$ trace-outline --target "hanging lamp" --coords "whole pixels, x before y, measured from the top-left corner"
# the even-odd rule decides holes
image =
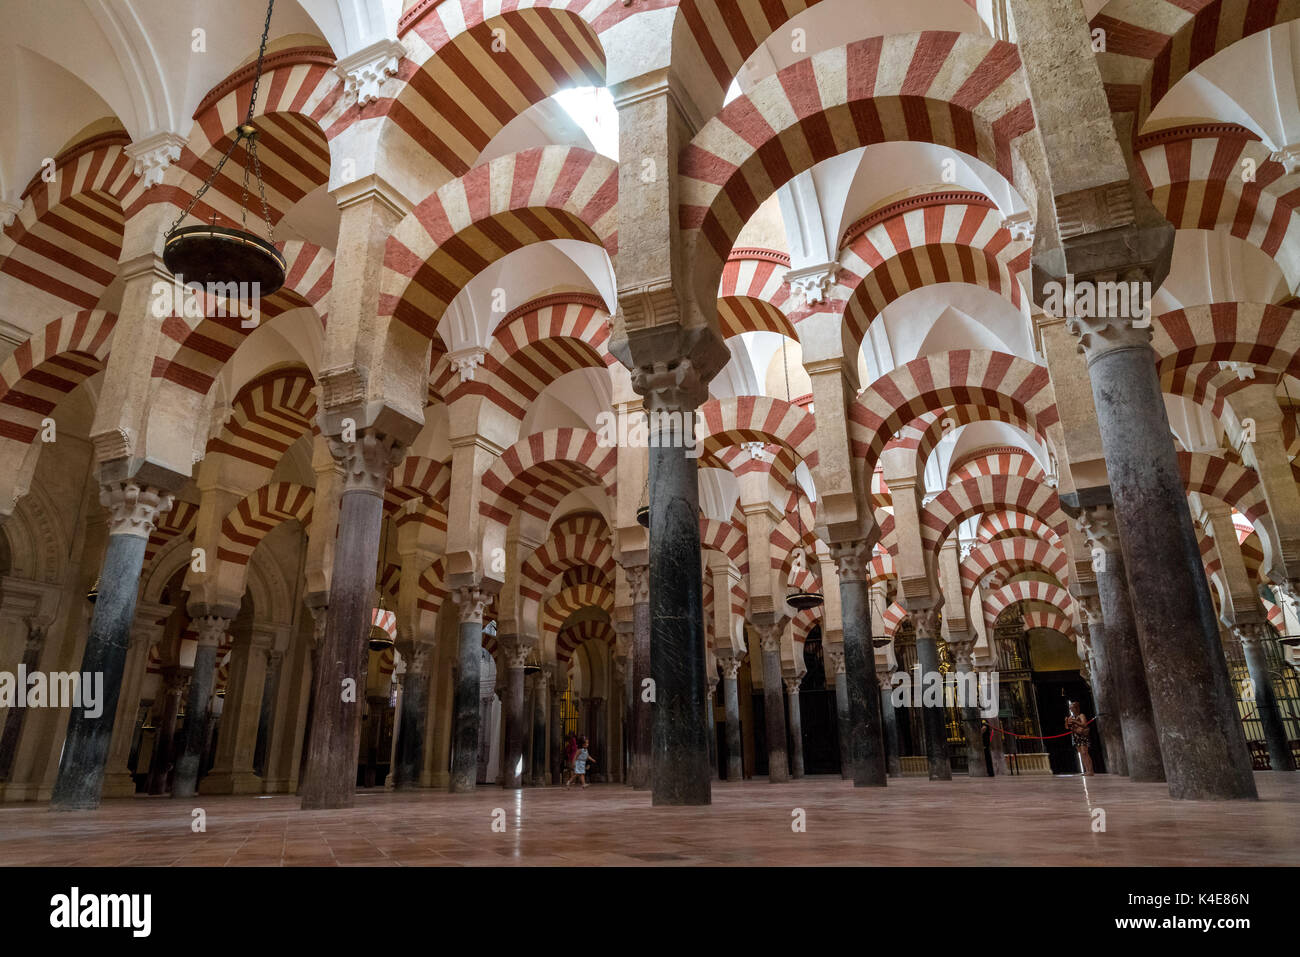
[[[821,606],[824,601],[823,593],[797,589],[786,595],[786,603],[797,610],[801,611]],[[781,338],[781,348],[787,405],[791,402],[786,344],[786,338],[783,334]],[[795,511],[799,534],[798,538],[799,546],[802,550],[805,531],[799,506],[798,483],[797,476],[792,476],[795,481],[796,490],[795,503]]]
[[[187,284],[256,284],[259,296],[269,296],[281,288],[285,280],[286,261],[274,245],[273,228],[266,197],[257,147],[258,131],[253,123],[274,1],[269,0],[248,109],[243,122],[236,128],[235,137],[207,179],[165,235],[163,261],[168,270]],[[217,226],[215,212],[210,224],[182,227],[182,223],[213,184],[227,162],[241,143],[246,144],[241,207],[241,228]],[[250,171],[255,177],[267,233],[266,239],[247,229],[247,213]]]

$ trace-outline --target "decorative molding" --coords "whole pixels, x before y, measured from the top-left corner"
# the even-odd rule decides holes
[[[1223,138],[1228,137],[1260,141],[1259,135],[1244,127],[1234,123],[1202,123],[1177,126],[1142,134],[1135,139],[1135,152],[1141,152],[1151,148],[1173,142],[1204,138]]]
[[[101,484],[100,501],[109,511],[109,535],[131,535],[146,538],[154,531],[158,515],[171,509],[174,499],[174,494],[132,481],[115,481]]]
[[[633,605],[648,603],[649,599],[649,565],[625,565],[624,569],[631,592],[632,601]]]
[[[24,204],[20,201],[0,199],[0,228],[7,228],[13,225]]]
[[[266,55],[263,61],[263,71],[264,75],[282,67],[303,64],[316,64],[333,67],[336,62],[333,52],[328,47],[294,47]],[[195,109],[192,119],[196,120],[209,108],[245,83],[251,82],[257,70],[257,61],[256,58],[224,79],[206,94]]]
[[[965,190],[951,190],[917,195],[893,202],[879,208],[857,220],[846,229],[839,246],[841,251],[864,233],[876,225],[903,213],[918,209],[944,205],[959,204],[978,206],[991,209],[996,208],[996,204],[987,196],[980,192]]]
[[[1286,175],[1290,175],[1300,169],[1300,144],[1289,144],[1281,149],[1270,153],[1269,160],[1282,166]]]
[[[231,619],[223,617],[208,615],[195,618],[193,624],[198,633],[198,643],[200,647],[219,647],[227,633]]]
[[[145,189],[162,184],[165,172],[172,163],[179,161],[187,140],[184,136],[168,131],[162,131],[126,146],[123,152],[134,161],[134,174],[141,178]]]
[[[1129,182],[1125,180],[1063,194],[1054,198],[1059,234],[1062,241],[1134,224],[1135,219],[1134,203],[1129,190]]]
[[[784,281],[791,286],[798,297],[806,304],[824,303],[840,270],[839,262],[833,261],[787,271],[784,275]]]
[[[1033,242],[1035,235],[1035,224],[1031,212],[1028,210],[1006,218],[1002,222],[1001,227],[1011,233],[1013,241]]]
[[[447,358],[453,369],[458,373],[462,384],[467,382],[474,381],[474,369],[483,364],[487,351],[485,347],[476,345],[448,353]]]
[[[453,591],[453,600],[457,605],[460,624],[471,623],[482,624],[485,606],[491,597],[488,592],[477,586],[470,585],[457,588]]]
[[[402,58],[406,55],[405,47],[395,39],[384,38],[361,49],[338,61],[335,68],[344,81],[346,95],[355,94],[358,106],[363,106],[380,98],[380,90],[386,78],[397,75]]]
[[[872,547],[865,541],[860,540],[841,543],[831,543],[829,547],[831,559],[835,563],[839,582],[867,582],[867,567],[871,560]]]
[[[395,438],[367,428],[360,432],[352,443],[330,437],[327,441],[331,454],[340,465],[343,479],[342,492],[361,491],[376,495],[382,495],[387,485],[390,473],[404,459],[406,447],[398,443]]]
[[[732,249],[726,262],[756,261],[782,265],[788,268],[792,262],[789,254],[775,250],[758,247],[737,247]]]

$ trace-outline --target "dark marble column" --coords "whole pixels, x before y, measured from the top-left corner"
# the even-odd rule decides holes
[[[228,609],[226,615],[201,614],[211,609],[197,606],[192,610],[197,613],[193,623],[198,632],[198,645],[190,678],[182,750],[175,763],[172,793],[173,798],[191,797],[197,794],[198,782],[205,761],[218,647],[226,634],[233,615]]]
[[[1096,719],[1093,726],[1098,729],[1104,751],[1108,774],[1128,776],[1128,768],[1110,651],[1099,596],[1091,595],[1076,598],[1083,612]]]
[[[1067,327],[1079,337],[1087,359],[1125,567],[1132,592],[1132,607],[1142,656],[1170,794],[1177,799],[1252,799],[1257,796],[1248,752],[1218,634],[1218,629],[1150,344],[1151,320],[1067,317]],[[1130,239],[1119,235],[1113,243],[1078,253],[1081,262],[1123,261]],[[1128,283],[1160,278],[1158,267],[1106,273],[1088,268],[1085,281],[1118,280]],[[1146,755],[1131,745],[1126,732],[1125,743],[1131,779],[1138,780]],[[1103,592],[1103,612],[1110,641],[1117,654],[1125,641],[1113,635],[1111,615]],[[1116,660],[1114,670],[1121,699],[1125,699],[1125,662]],[[1093,505],[1081,491],[1081,505]]]
[[[831,544],[831,554],[836,563],[839,576],[847,695],[849,711],[849,753],[855,787],[887,785],[887,771],[884,743],[881,731],[881,711],[878,686],[873,677],[874,659],[866,564],[870,558],[871,546],[866,540]]]
[[[826,652],[826,672],[833,684],[835,696],[841,776],[842,780],[852,780],[853,770],[850,752],[850,724],[848,696],[844,657],[841,644],[841,650]]]
[[[727,781],[738,781],[743,779],[743,744],[741,735],[738,687],[738,675],[741,665],[741,660],[738,656],[719,659],[723,674],[722,682],[726,728],[726,738],[728,755],[727,768]]]
[[[85,708],[71,708],[64,745],[50,805],[53,810],[95,809],[99,806],[137,599],[145,548],[159,514],[170,509],[173,499],[172,493],[132,481],[108,481],[101,484],[100,501],[110,511],[109,536],[99,578],[100,587],[79,672],[97,682],[102,675],[102,699],[97,717],[88,717]]]
[[[696,409],[707,397],[707,380],[697,375],[690,359],[682,359],[670,369],[666,362],[632,370],[632,381],[649,415],[649,551],[651,668],[655,697],[651,743],[651,784],[653,805],[705,805],[711,801],[711,780],[704,729],[700,716],[706,698],[701,553],[699,526],[698,451],[694,434]]]
[[[413,643],[402,690],[400,723],[395,788],[418,788],[423,767],[425,732],[429,709],[429,671],[432,648],[428,643],[418,642]]]
[[[320,666],[320,650],[324,643],[325,629],[328,617],[328,609],[327,596],[316,596],[314,600],[309,599],[308,606],[313,618],[313,631],[310,655],[310,666],[307,708],[304,723],[304,732],[302,748],[299,756],[298,783],[295,793],[301,796],[303,781],[305,777],[308,758],[311,751],[311,741],[315,707],[316,679]]]
[[[1253,691],[1253,705],[1261,720],[1272,771],[1294,771],[1295,765],[1283,719],[1278,707],[1275,689],[1269,672],[1264,640],[1271,637],[1272,631],[1266,621],[1236,625],[1233,631],[1241,641]]]
[[[347,808],[353,806],[358,763],[368,638],[383,517],[383,496],[391,470],[404,458],[405,448],[392,437],[372,429],[358,432],[354,442],[329,439],[330,452],[342,468],[342,490],[325,631],[314,678],[314,702],[310,748],[301,792],[303,809]]]
[[[260,707],[253,762],[253,770],[260,776],[266,776],[267,748],[272,736],[275,713],[275,705],[278,695],[279,683],[284,656],[284,651],[269,648],[264,651],[266,658],[266,670]]]
[[[879,691],[879,697],[887,772],[889,777],[901,777],[902,773],[897,722],[897,713],[894,707],[892,695],[893,685],[893,672],[887,665],[876,669]]]
[[[1003,776],[1009,773],[1005,760],[1005,745],[1004,736],[1001,732],[1001,719],[996,717],[986,719],[985,723],[990,727],[989,741],[989,750],[994,776]],[[983,674],[996,670],[996,663],[991,663],[977,667],[977,673]]]
[[[802,736],[801,711],[799,692],[802,676],[783,677],[789,709],[789,733],[792,750],[791,759],[791,776],[795,779],[803,778],[805,772]]]
[[[563,700],[562,696],[567,685],[565,674],[558,663],[546,666],[551,669],[552,677],[550,692],[550,772],[552,785],[563,784],[564,737]]]
[[[1157,782],[1166,780],[1166,768],[1162,759],[1161,738],[1157,731],[1148,684],[1143,652],[1139,638],[1120,539],[1116,532],[1113,511],[1104,504],[1085,509],[1078,522],[1092,549],[1104,629],[1106,653],[1114,681],[1129,779],[1136,782]]]
[[[645,700],[647,694],[646,683],[651,677],[652,666],[651,647],[651,626],[649,596],[650,579],[648,566],[627,566],[625,569],[632,594],[633,608],[633,638],[631,651],[632,685],[632,719],[630,756],[631,764],[630,781],[636,789],[648,789],[651,784],[651,758],[654,703]]]
[[[930,780],[951,780],[952,776],[947,741],[945,710],[942,704],[935,706],[923,706],[921,710],[925,734]],[[937,643],[939,634],[939,613],[937,607],[909,612],[915,629],[917,658],[924,682],[926,675],[939,674],[940,662]]]
[[[186,672],[177,665],[163,670],[163,706],[156,733],[156,743],[151,763],[146,792],[157,796],[166,793],[174,762],[174,745],[180,705],[187,680]]]
[[[720,679],[715,675],[710,675],[706,678],[708,689],[705,713],[705,727],[708,744],[708,753],[712,780],[721,780],[717,750],[717,743],[715,709],[715,693]]]
[[[504,659],[507,669],[504,705],[505,739],[502,786],[511,790],[523,787],[525,700],[525,675],[524,670],[530,646],[523,642],[513,642],[504,645]]]
[[[532,723],[531,786],[541,787],[546,785],[547,719],[550,698],[549,683],[550,674],[544,669],[536,674],[534,681],[533,710]]]
[[[969,777],[988,777],[988,770],[984,758],[979,709],[968,698],[966,707],[960,708]],[[958,676],[958,680],[965,683],[965,687],[978,690],[978,676],[974,674],[972,666],[973,638],[953,635],[946,641]],[[970,684],[972,678],[976,683]]]
[[[763,677],[764,707],[769,769],[768,780],[772,783],[783,783],[790,779],[781,663],[780,652],[780,638],[783,624],[754,626],[759,633]]]
[[[483,610],[490,596],[478,586],[464,586],[452,592],[459,610],[458,664],[453,713],[453,752],[449,791],[455,793],[469,793],[475,789],[478,776],[480,727],[480,663],[482,651]]]
[[[0,782],[7,782],[11,778],[25,717],[28,711],[27,707],[10,707],[6,712],[3,729],[0,735]],[[45,641],[48,625],[28,621],[28,633],[20,666],[29,674],[38,670],[41,650]],[[21,692],[25,689],[16,689]]]

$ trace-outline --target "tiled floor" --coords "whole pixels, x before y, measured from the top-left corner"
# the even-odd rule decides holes
[[[198,798],[185,801],[156,798],[108,801],[96,812],[54,813],[37,805],[0,806],[0,865],[331,865],[568,864],[662,865],[963,864],[1300,865],[1300,775],[1259,774],[1260,802],[1174,802],[1163,785],[1141,785],[1106,777],[957,779],[950,783],[894,778],[885,790],[857,790],[836,778],[811,778],[776,786],[759,779],[735,784],[715,783],[711,807],[653,809],[648,794],[617,785],[594,786],[585,792],[548,788],[509,792],[488,786],[469,796],[429,791],[359,793],[351,810],[302,812],[294,796]],[[196,806],[206,813],[206,833],[190,828]],[[1105,811],[1105,832],[1094,832],[1093,808]],[[793,831],[795,808],[804,810],[806,832]]]

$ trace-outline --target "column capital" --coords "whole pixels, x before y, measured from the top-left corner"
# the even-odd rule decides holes
[[[1078,528],[1088,541],[1092,549],[1100,549],[1108,555],[1120,553],[1120,541],[1113,507],[1106,503],[1081,507],[1076,522]]]
[[[785,686],[787,693],[792,696],[798,693],[802,680],[802,675],[791,676],[783,677],[783,682]]]
[[[846,674],[845,656],[843,650],[829,651],[825,654],[831,664],[830,672],[834,675]]]
[[[1262,647],[1262,641],[1270,635],[1271,628],[1266,621],[1253,621],[1251,622],[1235,623],[1232,627],[1233,632],[1244,648],[1252,650]]]
[[[939,609],[935,607],[908,611],[908,616],[913,625],[918,640],[925,639],[934,640],[938,639],[941,619]]]
[[[458,606],[459,620],[461,624],[472,622],[482,624],[483,620],[484,608],[491,598],[490,594],[478,585],[460,586],[453,590],[453,599]]]
[[[146,539],[153,532],[159,515],[170,510],[174,500],[173,493],[154,487],[128,480],[103,482],[100,487],[100,503],[109,510],[109,535],[132,535]]]
[[[520,640],[503,642],[502,648],[509,670],[521,670],[526,666],[528,657],[532,649],[531,643]]]
[[[945,642],[953,659],[954,665],[959,672],[970,671],[972,666],[972,657],[975,642],[971,636],[967,635],[960,636],[950,636]]]
[[[631,375],[633,389],[643,397],[643,403],[647,412],[671,412],[692,413],[708,398],[708,381],[694,366],[690,358],[684,358],[674,364],[662,361],[633,369]]]
[[[783,629],[783,625],[779,623],[764,625],[752,625],[758,633],[761,650],[765,653],[779,653],[781,648],[781,637]]]
[[[712,699],[719,683],[719,678],[715,675],[710,674],[706,676],[707,686],[707,694],[710,699]]]
[[[624,569],[631,592],[633,605],[649,602],[649,565],[625,565]]]
[[[1074,596],[1082,611],[1086,620],[1083,622],[1085,629],[1104,624],[1099,595],[1094,594],[1090,595],[1080,595]]]
[[[741,659],[738,657],[719,657],[718,663],[722,671],[724,679],[736,681],[741,665]]]
[[[221,641],[225,637],[232,619],[213,615],[203,615],[192,620],[198,633],[198,646],[217,648]]]
[[[404,458],[407,448],[393,436],[385,434],[373,429],[365,429],[357,432],[354,441],[347,442],[337,437],[327,437],[330,453],[338,463],[342,473],[342,492],[361,491],[381,497],[387,485],[390,473]]]
[[[866,582],[873,545],[866,540],[830,543],[829,549],[831,557],[836,566],[838,577],[841,582]]]
[[[876,674],[878,683],[881,690],[887,692],[892,690],[894,671],[887,665],[878,665],[876,668]]]

